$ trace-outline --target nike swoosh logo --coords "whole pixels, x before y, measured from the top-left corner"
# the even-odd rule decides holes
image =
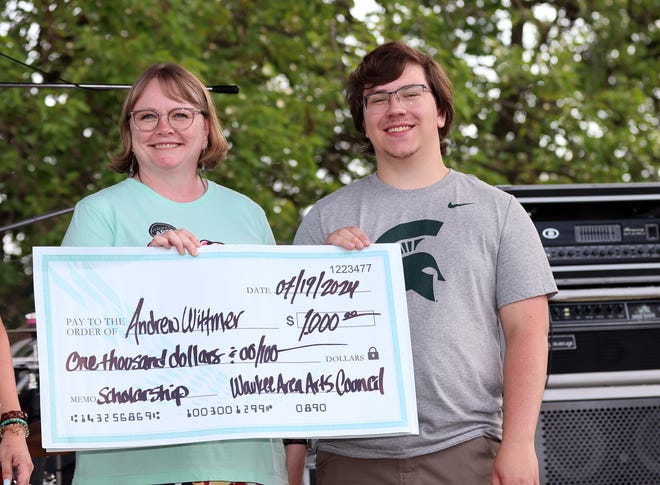
[[[447,206],[450,210],[451,209],[462,206],[471,205],[475,203],[457,203],[449,202]]]

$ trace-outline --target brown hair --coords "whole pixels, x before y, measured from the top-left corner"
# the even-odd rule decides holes
[[[165,64],[154,64],[142,73],[131,87],[123,103],[120,120],[120,128],[121,150],[117,155],[110,154],[110,169],[120,173],[129,173],[132,168],[135,173],[139,173],[139,165],[132,151],[132,137],[130,127],[130,114],[139,98],[143,93],[148,83],[154,79],[158,79],[161,87],[166,95],[174,99],[179,99],[190,103],[198,109],[209,122],[208,147],[201,152],[198,162],[198,168],[210,169],[215,168],[226,156],[228,149],[228,143],[222,132],[222,128],[216,113],[212,98],[208,90],[198,78],[180,65],[172,63]]]
[[[348,77],[345,89],[345,98],[349,106],[356,130],[361,134],[365,135],[364,122],[363,99],[365,89],[391,82],[399,78],[408,64],[414,63],[423,67],[430,88],[436,102],[438,112],[445,116],[445,123],[442,128],[438,128],[442,153],[445,154],[447,143],[446,138],[452,123],[454,114],[453,97],[453,87],[442,67],[433,58],[419,50],[410,47],[401,42],[393,41],[381,45],[366,55],[358,67]],[[373,154],[375,150],[369,141],[367,152]]]

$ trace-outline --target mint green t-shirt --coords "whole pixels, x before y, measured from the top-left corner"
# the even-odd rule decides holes
[[[177,203],[163,197],[144,185],[131,178],[83,198],[77,205],[62,244],[66,246],[146,246],[155,234],[170,229],[186,228],[206,244],[275,244],[274,238],[264,212],[258,205],[246,196],[210,181],[206,193],[194,202]],[[287,485],[287,480],[284,448],[280,439],[246,439],[129,449],[88,451],[77,452],[74,485],[141,485],[214,480],[254,482],[266,485]]]
[[[166,199],[145,185],[132,179],[128,179],[84,198],[77,204],[69,227],[61,244],[66,246],[146,246],[155,234],[171,229],[186,228],[203,242],[229,244],[275,244],[274,238],[263,209],[246,196],[210,181],[206,193],[196,201],[183,203]]]

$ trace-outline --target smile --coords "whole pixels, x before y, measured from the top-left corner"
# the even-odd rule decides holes
[[[403,125],[405,126],[400,126],[389,128],[385,131],[388,133],[394,133],[406,131],[412,128],[412,127],[408,125]]]
[[[152,146],[156,149],[166,149],[175,148],[179,146],[179,144],[175,143],[169,143],[165,144],[157,144]]]

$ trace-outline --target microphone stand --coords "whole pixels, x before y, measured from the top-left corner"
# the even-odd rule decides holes
[[[0,226],[0,233],[4,232],[37,222],[43,220],[53,217],[65,214],[73,211],[74,210],[73,206],[72,208],[64,209],[48,213],[37,216],[21,221],[4,226]]]
[[[112,84],[88,84],[66,83],[30,83],[0,82],[0,88],[77,88],[101,91],[115,89],[127,89],[131,88],[131,85]],[[237,94],[240,88],[236,85],[211,85],[206,87],[211,93]]]

